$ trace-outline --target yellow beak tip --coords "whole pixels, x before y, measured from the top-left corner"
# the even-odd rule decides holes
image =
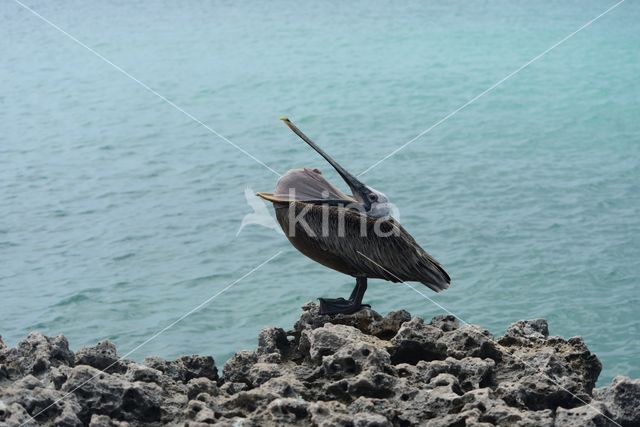
[[[279,120],[285,121],[289,121],[289,119],[285,116],[283,115],[279,117]]]

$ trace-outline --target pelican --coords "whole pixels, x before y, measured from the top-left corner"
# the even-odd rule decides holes
[[[450,285],[450,277],[441,265],[423,249],[414,239],[391,215],[391,205],[386,195],[364,184],[340,165],[285,117],[281,117],[285,124],[298,136],[326,160],[337,172],[350,188],[352,195],[345,194],[326,180],[317,168],[291,169],[278,179],[274,193],[258,192],[258,196],[273,203],[277,221],[292,245],[306,256],[325,266],[356,278],[356,284],[349,298],[320,298],[320,314],[352,314],[369,305],[361,304],[367,288],[367,278],[376,278],[394,282],[419,281],[437,293]]]

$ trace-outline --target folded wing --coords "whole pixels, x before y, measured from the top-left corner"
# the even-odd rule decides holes
[[[356,211],[341,207],[299,202],[293,202],[291,208],[300,219],[293,224],[298,239],[305,238],[307,245],[314,245],[316,250],[325,251],[328,257],[337,257],[348,266],[352,274],[361,274],[371,278],[379,278],[394,282],[415,281],[420,282],[437,292],[446,289],[450,282],[450,277],[439,263],[422,249],[413,238],[401,225],[391,218],[383,220],[369,217]],[[289,218],[278,218],[286,234],[289,233]]]

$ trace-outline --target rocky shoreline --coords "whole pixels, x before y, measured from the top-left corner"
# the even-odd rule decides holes
[[[111,426],[207,425],[238,426],[377,426],[640,426],[640,381],[617,376],[609,386],[594,388],[602,365],[579,337],[566,339],[550,336],[545,319],[520,321],[510,326],[503,336],[495,337],[477,325],[460,324],[451,316],[437,316],[429,322],[401,310],[383,317],[368,308],[352,315],[320,316],[316,304],[308,303],[291,331],[270,327],[259,333],[257,350],[239,352],[226,363],[220,375],[211,356],[185,356],[173,361],[150,356],[142,364],[118,358],[115,346],[108,340],[72,353],[65,336],[49,337],[34,332],[12,349],[0,342],[0,425]]]

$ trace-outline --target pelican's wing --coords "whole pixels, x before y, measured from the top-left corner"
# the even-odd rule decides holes
[[[313,233],[309,238],[318,248],[339,257],[356,271],[360,272],[369,277],[376,277],[394,282],[405,281],[419,281],[437,292],[448,288],[450,281],[450,277],[439,263],[424,251],[407,231],[398,223],[391,218],[385,220],[372,218],[355,211],[333,206],[311,205],[301,202],[295,202],[296,215],[302,213],[304,208],[308,211],[303,217]],[[328,213],[324,231],[322,218],[323,210]],[[296,232],[305,233],[302,224],[296,224]],[[340,228],[339,221],[344,216],[344,227]]]

